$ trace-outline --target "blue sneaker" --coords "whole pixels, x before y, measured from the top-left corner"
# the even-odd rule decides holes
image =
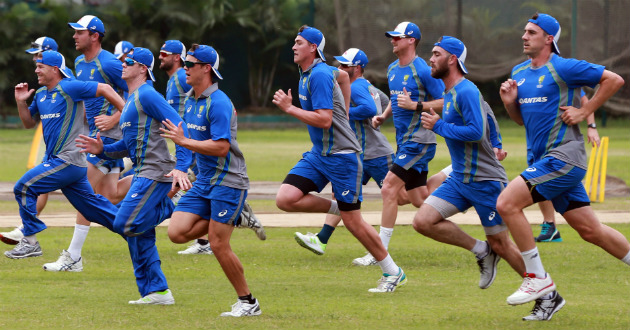
[[[544,222],[540,225],[542,227],[540,235],[534,240],[537,242],[562,242],[562,239],[559,232],[556,227],[554,223]]]

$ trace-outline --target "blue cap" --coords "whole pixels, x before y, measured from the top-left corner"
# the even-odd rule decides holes
[[[445,50],[449,53],[456,56],[458,60],[458,64],[460,68],[464,74],[468,74],[468,72],[464,65],[465,60],[467,55],[467,49],[464,44],[458,39],[454,37],[448,36],[442,36],[437,43],[433,45],[438,46]]]
[[[58,51],[58,46],[56,42],[53,38],[45,37],[40,37],[33,42],[30,49],[25,50],[26,53],[31,54],[35,54],[48,50]]]
[[[306,26],[301,32],[298,32],[298,36],[302,37],[309,42],[316,45],[319,57],[324,61],[326,61],[323,51],[325,46],[325,38],[322,32],[315,28]]]
[[[187,54],[193,56],[201,62],[210,64],[214,73],[219,79],[223,79],[218,70],[219,66],[219,55],[213,47],[206,45],[199,45],[194,51],[190,50]]]
[[[416,24],[409,22],[403,22],[398,24],[394,31],[389,31],[385,33],[386,36],[391,38],[394,37],[412,37],[418,40],[422,39],[421,38],[421,33],[419,28]]]
[[[114,51],[114,55],[119,59],[124,55],[131,51],[134,47],[134,45],[128,41],[121,41],[116,44]]]
[[[155,81],[155,79],[152,71],[154,66],[154,57],[150,50],[145,48],[139,47],[135,47],[127,54],[127,58],[132,59],[141,64],[147,67],[149,75],[152,81]]]
[[[168,40],[161,46],[161,51],[164,51],[169,52],[175,54],[179,54],[182,61],[185,61],[186,53],[186,49],[184,45],[181,41],[177,40]]]
[[[85,15],[76,23],[67,23],[70,27],[76,30],[86,30],[92,32],[96,32],[103,36],[105,34],[105,30],[104,26],[102,22],[98,17],[91,15]]]
[[[557,43],[559,39],[561,32],[561,28],[559,22],[553,17],[549,15],[545,14],[538,14],[538,17],[535,19],[529,19],[528,22],[535,24],[541,28],[545,32],[550,35],[554,37],[552,49],[556,54],[560,54],[560,52]]]
[[[335,56],[335,59],[342,64],[350,66],[359,66],[363,69],[368,63],[368,59],[366,55],[362,50],[355,48],[350,48],[344,52],[342,56]]]
[[[41,63],[45,65],[56,67],[59,69],[60,73],[67,78],[72,78],[73,76],[65,64],[65,59],[62,54],[56,51],[50,50],[42,52],[42,58],[36,60],[37,63]]]

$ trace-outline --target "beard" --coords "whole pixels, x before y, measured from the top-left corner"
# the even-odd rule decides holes
[[[447,66],[443,66],[440,68],[432,68],[431,73],[432,78],[441,79],[449,74],[449,67]]]
[[[166,71],[168,71],[172,69],[174,65],[174,63],[172,62],[166,62],[162,61],[160,65],[160,69]]]

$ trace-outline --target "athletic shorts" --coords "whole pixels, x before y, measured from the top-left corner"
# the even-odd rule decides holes
[[[564,162],[554,157],[545,157],[533,164],[523,172],[521,174],[530,187],[535,202],[539,202],[543,200],[551,200],[554,206],[555,210],[562,214],[570,210],[583,206],[590,205],[590,200],[581,181],[584,178],[586,171],[579,167]],[[536,193],[539,195],[537,198]]]
[[[361,161],[361,157],[359,153],[342,154],[333,154],[328,156],[324,156],[308,151],[303,154],[303,158],[290,170],[289,175],[291,174],[303,177],[313,182],[317,188],[317,192],[321,192],[326,185],[330,182],[336,199],[344,203],[351,204],[355,204],[362,201],[362,183],[363,165]]]
[[[413,169],[420,173],[429,171],[428,164],[435,156],[436,148],[436,144],[422,144],[414,142],[407,142],[398,148],[394,162],[394,163],[407,170]]]
[[[395,155],[391,153],[391,155],[384,156],[363,161],[363,171],[362,184],[365,185],[369,182],[370,178],[373,178],[379,187],[382,188],[383,182],[393,162]]]
[[[237,226],[240,224],[240,215],[244,205],[247,194],[247,190],[217,185],[196,181],[188,192],[182,196],[175,209],[177,211],[192,213],[198,215],[203,219],[212,220],[221,223]]]
[[[445,219],[457,213],[459,213],[446,204],[454,206],[460,213],[473,206],[478,214],[482,224],[485,228],[504,224],[496,209],[496,202],[500,193],[505,187],[504,183],[497,181],[483,181],[468,183],[463,183],[449,176],[431,195],[425,202],[435,208]]]
[[[92,164],[98,169],[105,174],[114,173],[120,173],[125,167],[123,159],[107,160],[99,158],[95,155],[87,153],[87,161]],[[107,137],[101,137],[103,141],[104,145],[108,145],[117,142],[117,140]]]

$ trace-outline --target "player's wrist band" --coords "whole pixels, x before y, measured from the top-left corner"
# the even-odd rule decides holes
[[[591,128],[596,129],[597,127],[595,123],[591,123],[586,126],[589,128]]]
[[[417,102],[416,111],[420,111],[419,112],[423,110],[423,103],[420,101]]]

